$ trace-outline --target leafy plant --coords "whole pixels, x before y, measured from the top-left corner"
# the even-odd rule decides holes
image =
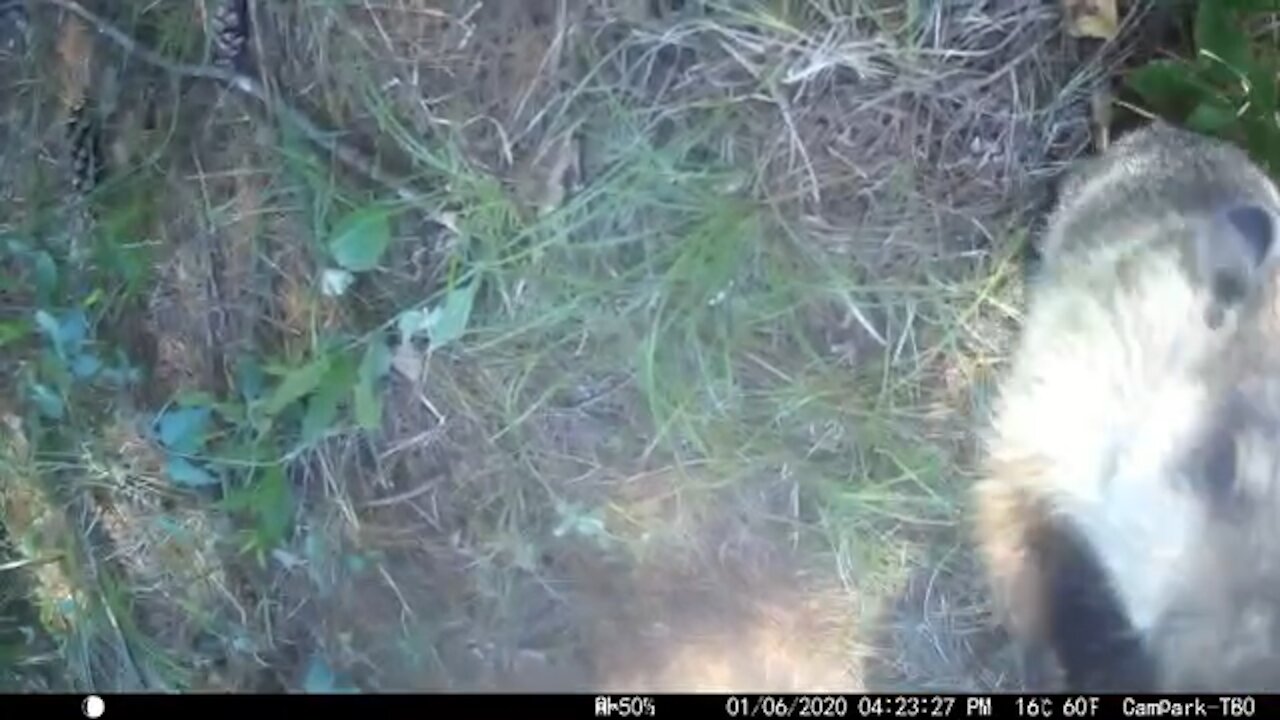
[[[204,404],[170,410],[161,415],[156,425],[156,432],[159,442],[170,452],[166,468],[171,480],[176,484],[191,487],[213,486],[219,482],[218,478],[188,457],[202,451],[207,441],[209,427],[212,417],[212,409]]]
[[[339,677],[321,655],[316,654],[311,657],[303,684],[303,689],[305,693],[320,694],[355,693],[359,691],[353,686],[345,682],[340,682]]]
[[[391,354],[386,344],[378,339],[369,344],[359,367],[354,391],[354,402],[357,419],[361,427],[367,430],[374,430],[381,424],[382,408],[380,397],[376,392],[377,384],[391,369]]]
[[[439,349],[457,340],[463,336],[470,321],[478,285],[476,281],[472,280],[449,291],[439,305],[429,310],[417,309],[408,310],[400,314],[397,319],[398,328],[404,338],[412,339],[424,334],[433,349]]]
[[[375,269],[391,241],[390,212],[377,207],[368,207],[350,213],[335,224],[329,246],[335,260],[344,269],[350,272],[363,272]]]
[[[264,469],[240,487],[228,492],[221,504],[224,510],[243,517],[250,521],[240,533],[241,551],[257,554],[259,562],[265,562],[265,554],[286,540],[290,528],[295,505],[292,489],[283,467],[277,464]]]
[[[1276,78],[1280,68],[1280,53],[1260,43],[1254,43],[1248,31],[1250,23],[1260,13],[1280,11],[1280,0],[1200,0],[1194,20],[1195,58],[1190,60],[1180,58],[1155,60],[1130,73],[1126,85],[1142,99],[1150,111],[1168,121],[1195,131],[1229,140],[1243,146],[1253,157],[1273,174],[1280,175],[1280,125],[1277,121],[1278,110]]]

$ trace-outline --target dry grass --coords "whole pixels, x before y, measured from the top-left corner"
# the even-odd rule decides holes
[[[1065,40],[1053,3],[802,0],[719,2],[394,0],[382,3],[256,2],[253,47],[274,91],[389,167],[412,173],[436,210],[401,207],[388,253],[341,298],[321,292],[328,227],[347,210],[389,198],[207,82],[176,85],[111,56],[131,112],[111,116],[114,160],[126,202],[96,216],[106,245],[146,248],[123,266],[146,278],[109,295],[97,327],[145,371],[149,381],[60,427],[33,456],[34,472],[5,478],[5,501],[56,480],[65,491],[44,512],[63,517],[65,532],[14,556],[60,549],[79,559],[63,572],[94,612],[41,633],[76,671],[70,684],[115,689],[706,689],[1007,688],[1013,684],[956,525],[986,388],[1017,322],[1018,246],[1061,166],[1087,146],[1089,93],[1115,55]],[[429,353],[405,345],[394,358],[378,430],[361,430],[343,414],[311,443],[283,433],[271,454],[243,464],[222,497],[174,488],[149,426],[171,399],[200,392],[235,404],[246,357],[295,368],[334,344],[365,339],[403,310],[432,301],[463,272],[482,282],[467,335]],[[0,236],[63,221],[40,160],[0,146]],[[24,55],[0,60],[19,93],[2,107],[0,137],[47,137],[38,78],[56,69],[56,33],[37,35]],[[127,3],[112,16],[151,45],[190,59],[204,34],[169,3]],[[0,292],[0,321],[31,311],[37,299]],[[30,530],[6,508],[10,536]],[[87,287],[121,286],[90,271]],[[18,389],[26,374],[1,372]]]

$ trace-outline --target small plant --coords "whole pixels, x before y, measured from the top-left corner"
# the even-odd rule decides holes
[[[1277,120],[1277,74],[1280,70],[1280,52],[1273,43],[1258,43],[1250,34],[1251,23],[1261,14],[1280,11],[1280,0],[1202,0],[1197,4],[1194,25],[1195,58],[1189,60],[1180,58],[1155,60],[1134,71],[1127,79],[1127,85],[1145,102],[1147,110],[1168,121],[1198,132],[1222,138],[1239,144],[1274,175],[1280,175],[1280,124]]]

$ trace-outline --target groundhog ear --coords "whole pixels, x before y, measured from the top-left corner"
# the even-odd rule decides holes
[[[1210,223],[1209,230],[1198,239],[1199,271],[1211,287],[1215,300],[1222,306],[1234,305],[1253,293],[1261,277],[1259,270],[1275,251],[1277,224],[1275,216],[1270,209],[1257,205],[1244,204],[1231,206],[1217,213]]]

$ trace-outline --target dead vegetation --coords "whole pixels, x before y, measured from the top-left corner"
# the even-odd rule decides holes
[[[61,147],[39,79],[85,66],[69,46],[66,14],[36,1],[25,51],[0,57],[0,233],[46,249],[78,284],[59,302],[91,308],[102,343],[120,347],[145,379],[113,395],[70,400],[65,423],[36,422],[29,402],[4,407],[6,434],[38,448],[4,453],[3,514],[10,539],[31,534],[21,507],[59,520],[57,537],[11,542],[5,559],[67,553],[61,575],[79,594],[69,627],[45,627],[18,654],[71,668],[72,686],[154,690],[699,689],[1003,688],[1013,683],[956,529],[976,414],[1017,318],[1017,251],[1062,164],[1087,147],[1090,95],[1120,48],[1067,37],[1057,4],[999,0],[911,3],[880,0],[677,1],[610,0],[251,2],[250,69],[276,97],[341,133],[341,141],[412,180],[424,199],[413,205],[344,167],[217,82],[168,77],[98,38],[92,50],[120,94],[103,120],[116,185],[98,209],[92,263],[58,244],[72,197],[42,178]],[[317,429],[282,420],[256,436],[252,392],[339,348],[376,341],[406,310],[436,305],[470,275],[481,283],[464,337],[439,348],[395,340],[374,429],[362,427],[350,402]],[[215,402],[224,424],[202,455],[226,465],[217,487],[191,487],[167,465],[154,423],[172,401]],[[328,239],[341,215],[375,203],[396,208],[390,242],[378,265],[335,293]],[[148,46],[184,62],[198,61],[208,35],[176,1],[97,7]],[[12,398],[29,398],[38,343],[28,338],[0,347]],[[21,282],[0,290],[0,323],[19,321],[46,303]],[[38,607],[73,592],[6,571]]]

